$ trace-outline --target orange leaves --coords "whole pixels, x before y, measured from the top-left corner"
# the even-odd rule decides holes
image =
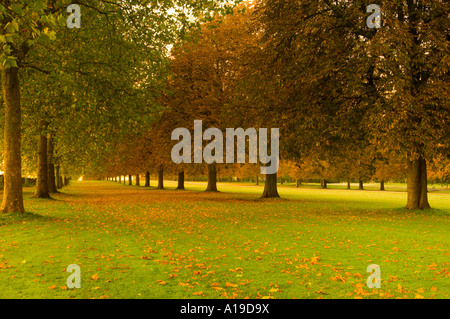
[[[241,272],[244,270],[241,268],[237,268],[233,269],[229,269],[230,272]]]
[[[388,281],[388,282],[392,282],[397,280],[397,277],[395,276],[390,275]]]
[[[313,265],[318,264],[319,262],[319,257],[315,256],[311,258],[310,264]]]
[[[279,289],[277,288],[272,288],[268,291],[271,293],[274,293],[279,291]]]
[[[9,255],[9,243],[0,238],[0,255],[0,268],[5,282],[18,283],[25,278],[34,289],[43,287],[47,297],[69,296],[75,291],[64,291],[62,286],[69,274],[60,272],[65,266],[56,261],[61,258],[60,249],[66,254],[67,238],[75,238],[75,230],[83,240],[72,240],[70,252],[71,262],[84,263],[85,270],[82,281],[86,283],[79,295],[98,298],[111,292],[111,298],[135,298],[141,291],[144,298],[147,286],[162,296],[178,298],[279,298],[306,297],[355,298],[444,298],[447,293],[441,281],[445,280],[450,267],[446,266],[445,245],[428,239],[424,247],[419,246],[423,243],[411,238],[412,250],[407,244],[392,242],[398,237],[392,227],[392,237],[383,237],[385,233],[380,230],[374,238],[363,232],[359,240],[350,228],[358,223],[375,222],[376,212],[361,215],[342,210],[338,217],[323,212],[320,216],[307,210],[299,213],[293,202],[277,203],[237,200],[226,194],[214,195],[174,193],[170,190],[158,193],[130,191],[124,193],[102,194],[93,189],[92,196],[101,199],[91,205],[96,208],[76,222],[82,227],[75,227],[68,221],[60,220],[61,233],[54,234],[61,242],[47,241],[37,259],[33,254]],[[366,260],[373,259],[376,264],[385,260],[389,264],[384,264],[382,288],[369,289],[366,284]],[[395,213],[385,222],[379,221],[386,228],[400,218]],[[344,221],[342,229],[333,225],[334,217],[338,221]],[[106,224],[89,224],[92,217]],[[416,215],[409,214],[406,221],[415,220]],[[53,278],[55,269],[59,272],[58,282]],[[77,210],[76,197],[71,204]],[[45,230],[54,231],[52,223]],[[437,251],[424,250],[428,245]],[[213,201],[217,196],[227,200]],[[98,246],[97,252],[88,248]],[[277,282],[281,287],[268,284]],[[258,255],[264,259],[254,261]],[[377,247],[369,244],[377,241]],[[416,236],[420,229],[411,233]],[[184,234],[186,229],[190,231],[189,235]],[[272,214],[278,214],[278,221]],[[19,263],[26,258],[27,263]]]
[[[250,284],[253,280],[244,279],[240,281],[239,284],[240,286],[244,286]]]
[[[203,291],[198,291],[200,292],[195,292],[191,295],[197,296],[200,296],[204,294]]]
[[[434,261],[432,264],[427,266],[428,269],[431,270],[436,270],[437,265],[438,266]]]
[[[340,275],[336,275],[335,277],[330,277],[329,279],[333,281],[341,281],[343,283],[347,282],[345,281],[347,280]]]
[[[14,266],[12,266],[7,264],[9,263],[5,262],[7,261],[0,263],[0,269],[10,268]]]
[[[367,294],[368,294],[363,288],[365,285],[361,283],[357,283],[359,284],[356,284],[356,289],[354,290],[358,296],[363,296]]]

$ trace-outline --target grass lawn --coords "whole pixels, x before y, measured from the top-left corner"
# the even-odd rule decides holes
[[[281,199],[259,200],[263,187],[240,184],[218,184],[220,193],[209,194],[202,192],[207,183],[186,182],[187,191],[175,191],[176,182],[166,182],[167,190],[123,185],[111,182],[74,182],[51,200],[31,199],[33,189],[25,189],[26,218],[10,215],[0,216],[0,298],[288,298],[450,298],[450,194],[446,192],[430,192],[429,197],[433,211],[405,211],[406,193],[399,191],[345,190],[338,187],[324,190],[309,186],[297,189],[288,185],[279,188]],[[78,264],[81,269],[81,289],[67,289],[66,281],[69,274],[65,270],[69,264]],[[365,283],[369,274],[365,271],[370,264],[378,264],[381,270],[381,288],[369,289]]]

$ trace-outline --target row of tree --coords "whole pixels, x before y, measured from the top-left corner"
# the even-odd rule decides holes
[[[38,175],[36,197],[48,197],[53,188],[53,176],[59,173],[48,174],[49,167],[64,170],[61,174],[70,175],[86,171],[99,171],[106,157],[127,134],[139,132],[154,118],[158,110],[157,98],[161,95],[164,80],[167,76],[169,46],[191,29],[196,28],[200,21],[192,19],[201,15],[206,21],[211,11],[226,14],[230,9],[226,1],[200,1],[184,0],[162,1],[121,0],[77,1],[81,11],[81,28],[68,29],[66,21],[71,18],[67,10],[70,2],[66,0],[1,0],[0,5],[0,58],[3,108],[0,119],[4,127],[3,135],[2,158],[4,177],[4,189],[1,209],[3,213],[17,212],[23,214],[22,176],[30,174]]]
[[[419,1],[379,1],[383,12],[381,29],[368,29],[366,22],[368,1],[257,0],[247,2],[236,7],[225,5],[226,1],[176,1],[100,0],[95,3],[78,1],[82,11],[81,29],[68,29],[66,25],[68,1],[62,0],[4,0],[0,6],[0,58],[4,111],[0,118],[4,124],[3,169],[6,174],[1,212],[24,212],[21,175],[35,173],[38,177],[36,196],[48,197],[49,167],[59,168],[65,176],[74,174],[113,176],[157,172],[162,185],[164,172],[175,170],[182,181],[185,172],[192,176],[208,174],[208,191],[216,191],[219,164],[173,164],[170,156],[173,145],[171,134],[175,128],[184,127],[192,131],[194,120],[202,120],[204,128],[280,128],[281,160],[296,163],[299,176],[308,172],[308,167],[318,167],[323,183],[333,175],[345,180],[355,179],[366,180],[373,167],[389,170],[401,165],[406,165],[408,195],[407,208],[429,208],[426,189],[428,168],[431,163],[435,171],[448,168],[450,154],[449,61],[449,4],[441,0]],[[277,197],[277,174],[266,175],[263,197]]]
[[[185,189],[184,182],[187,180],[202,181],[206,179],[212,187],[207,187],[206,192],[210,189],[217,191],[217,182],[250,181],[258,185],[265,182],[265,176],[260,174],[260,167],[255,164],[224,164],[216,165],[216,176],[208,175],[208,165],[186,165],[182,166],[175,164],[169,160],[163,164],[156,165],[142,160],[146,156],[128,152],[122,158],[122,162],[117,158],[112,158],[103,178],[128,185],[144,186],[150,187],[150,175],[156,175],[156,187],[164,190],[164,179],[173,179],[178,181],[177,189]],[[339,183],[346,182],[349,190],[351,183],[359,183],[358,189],[364,189],[364,183],[371,182],[380,183],[380,190],[385,190],[385,183],[392,182],[404,183],[407,176],[407,169],[406,162],[398,157],[387,160],[374,160],[370,163],[362,163],[356,159],[350,159],[344,158],[334,165],[327,162],[307,158],[301,161],[281,160],[277,174],[277,183],[281,184],[285,182],[296,183],[297,188],[303,183],[320,182],[322,188],[327,188],[327,183]],[[434,162],[427,171],[429,183],[444,185],[450,184],[450,165]],[[131,175],[122,172],[131,172]]]
[[[209,192],[217,190],[217,164],[181,164],[174,167],[170,156],[173,145],[170,134],[175,128],[184,127],[193,131],[193,120],[202,120],[204,127],[215,127],[224,131],[226,127],[280,128],[281,158],[296,163],[298,176],[308,175],[308,169],[315,166],[325,185],[328,178],[338,177],[342,180],[368,180],[374,176],[380,181],[390,179],[389,175],[406,173],[408,193],[407,209],[429,209],[427,194],[427,167],[431,164],[436,172],[448,171],[450,154],[449,70],[448,56],[450,35],[448,25],[449,5],[443,1],[382,1],[379,5],[384,10],[381,29],[368,29],[366,8],[370,1],[300,1],[260,0],[246,3],[235,9],[233,14],[203,24],[200,32],[193,32],[174,46],[171,54],[170,71],[160,103],[163,107],[147,131],[131,135],[109,155],[106,174],[112,177],[129,171],[135,174],[156,169],[161,177],[163,170],[189,171],[189,175],[203,174],[207,166]],[[267,175],[263,197],[277,197],[277,174]]]

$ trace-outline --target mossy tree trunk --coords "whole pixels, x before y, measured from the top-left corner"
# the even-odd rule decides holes
[[[158,170],[158,184],[157,188],[160,189],[164,189],[164,170],[163,166],[160,166]]]
[[[178,174],[178,182],[177,189],[180,190],[184,190],[185,188],[184,183],[185,179],[185,175],[184,171],[180,171]]]
[[[277,175],[276,173],[274,174],[267,174],[266,176],[265,185],[263,193],[261,197],[264,198],[278,198],[280,197],[277,190]]]
[[[47,125],[45,122],[41,121],[40,126],[38,140],[38,157],[37,155],[38,163],[36,189],[35,193],[33,197],[36,198],[50,198],[48,184],[48,141],[46,133]]]
[[[147,187],[150,187],[150,173],[148,170],[145,175],[145,185],[143,186]]]
[[[4,171],[4,189],[1,210],[2,213],[9,213],[16,212],[23,216],[25,211],[23,203],[22,178],[21,173],[21,122],[19,68],[2,68],[2,87],[4,106],[4,147],[3,151]]]
[[[406,208],[411,209],[429,209],[430,207],[428,200],[427,187],[427,168],[426,161],[423,157],[419,157],[419,158],[408,162],[407,169],[407,203]]]
[[[208,192],[217,192],[217,168],[215,163],[208,165],[208,182],[207,187],[205,191]]]
[[[50,135],[48,139],[48,150],[47,148],[48,156],[48,189],[49,193],[53,194],[54,193],[58,193],[57,189],[57,185],[55,173],[55,168],[54,147],[54,140],[52,136]]]
[[[136,174],[136,186],[140,186],[140,175],[138,174]]]

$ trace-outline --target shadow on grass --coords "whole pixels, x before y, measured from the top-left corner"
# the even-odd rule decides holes
[[[304,202],[301,200],[294,200],[287,198],[280,197],[268,198],[262,198],[260,194],[243,194],[231,192],[218,191],[216,192],[211,192],[192,190],[186,190],[187,193],[190,192],[195,195],[203,201],[222,202],[235,202],[239,201],[243,202],[268,203],[275,203],[279,202],[283,203],[292,202]]]
[[[44,216],[31,212],[26,212],[23,214],[16,213],[0,214],[0,226],[10,225],[12,224],[21,223],[27,221],[38,221],[36,220],[43,221],[51,221],[57,219],[53,217]]]
[[[412,214],[422,216],[450,216],[450,214],[448,211],[444,210],[431,208],[432,209],[408,209],[404,207],[400,207],[398,208],[394,208],[389,210],[399,215],[406,214]]]

